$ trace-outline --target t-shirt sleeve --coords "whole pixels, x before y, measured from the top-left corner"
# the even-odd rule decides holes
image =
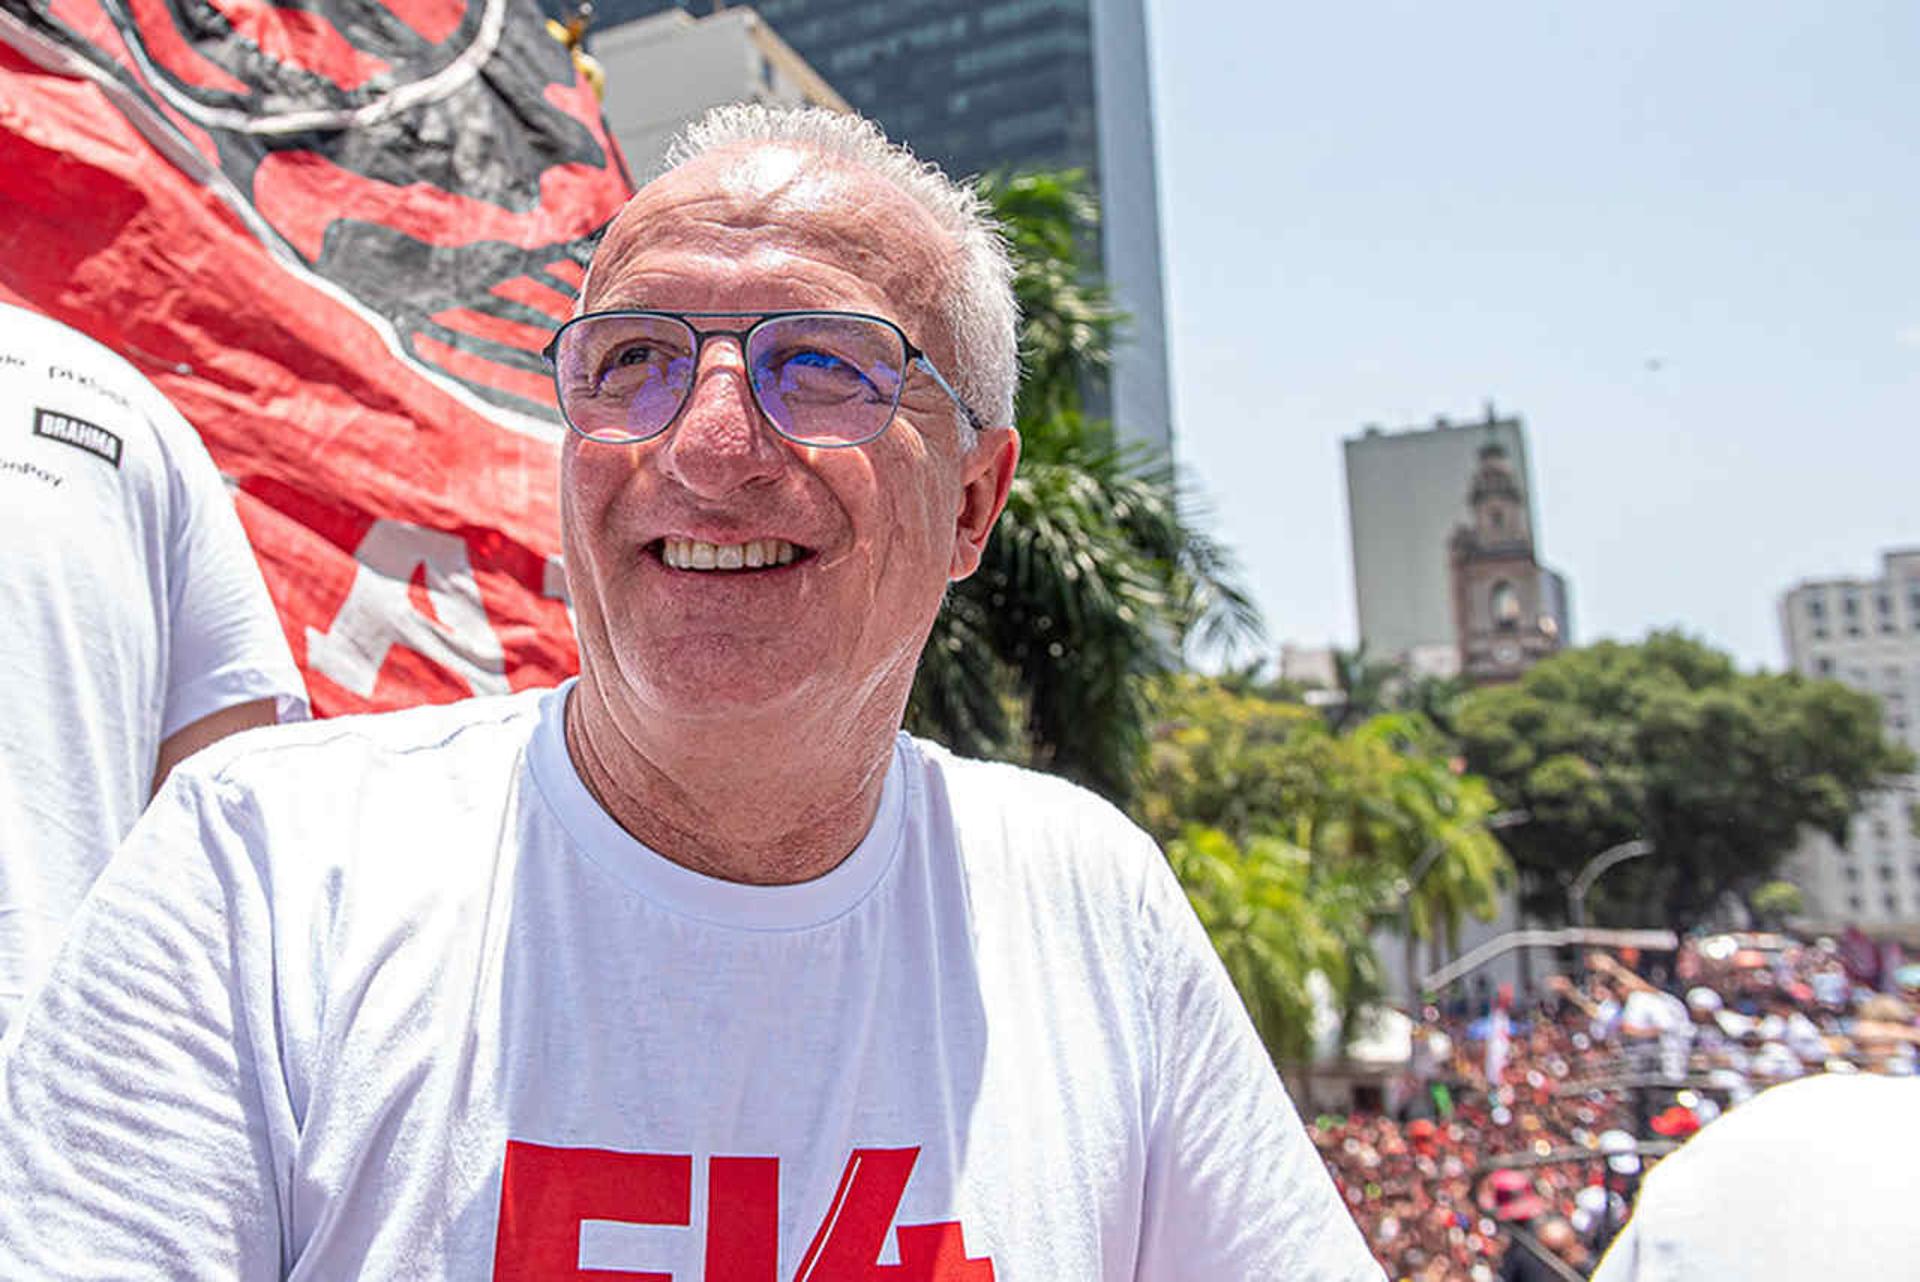
[[[276,1171],[290,1170],[295,1130],[276,1050],[270,936],[262,881],[243,854],[243,837],[214,780],[182,770],[172,776],[87,899],[47,980],[8,1032],[0,1067],[0,1278],[270,1279],[282,1276],[283,1198]]]
[[[1646,1282],[1639,1269],[1639,1242],[1637,1225],[1630,1220],[1613,1242],[1592,1277],[1592,1282]]]
[[[229,495],[210,456],[192,428],[167,405],[154,406],[155,424],[171,464],[173,490],[167,552],[169,659],[161,738],[227,707],[272,697],[282,722],[306,716],[307,697],[256,560]]]
[[[1151,952],[1150,975],[1156,1088],[1150,1116],[1143,1229],[1136,1278],[1163,1282],[1186,1279],[1228,1282],[1298,1278],[1326,1282],[1383,1279],[1308,1136],[1238,995],[1170,869],[1155,857],[1144,896],[1144,923]]]

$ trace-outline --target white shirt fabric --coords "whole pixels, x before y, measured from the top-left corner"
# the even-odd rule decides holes
[[[29,311],[0,304],[0,695],[6,706],[0,717],[0,1028],[53,955],[73,910],[149,798],[161,741],[178,730],[231,705],[275,697],[285,717],[304,710],[304,690],[230,498],[198,437],[160,393],[123,359],[64,325]]]
[[[1153,842],[1098,798],[1049,777],[958,759],[901,735],[872,830],[842,864],[807,884],[753,887],[704,878],[649,851],[614,823],[579,782],[563,743],[564,689],[265,732],[207,750],[176,772],[89,899],[0,1079],[0,1276],[266,1279],[553,1277],[593,1268],[721,1282],[887,1278],[926,1282],[1380,1278],[1197,921]]]
[[[1593,1276],[1593,1282],[1697,1282],[1705,1278],[1743,1282],[1875,1282],[1912,1275],[1920,1254],[1920,1165],[1914,1161],[1911,1138],[1920,1134],[1920,1081],[1826,1073],[1774,1088],[1721,1116],[1653,1169],[1643,1187],[1635,1213]]]
[[[1629,1039],[1657,1038],[1659,1069],[1669,1079],[1676,1080],[1685,1075],[1694,1032],[1693,1022],[1684,1003],[1669,993],[1652,990],[1636,989],[1627,996],[1620,1014],[1619,1029]]]

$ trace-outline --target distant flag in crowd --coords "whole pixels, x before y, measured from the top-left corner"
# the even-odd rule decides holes
[[[319,712],[343,713],[551,684],[576,666],[560,571],[554,478],[560,427],[538,352],[571,305],[596,236],[632,188],[593,93],[529,0],[158,0],[0,0],[0,297],[61,319],[129,357],[197,427],[228,478]]]

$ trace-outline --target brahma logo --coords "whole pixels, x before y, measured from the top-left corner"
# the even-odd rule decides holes
[[[106,428],[73,416],[42,408],[36,408],[33,425],[33,435],[72,446],[103,459],[117,468],[122,461],[123,439]]]
[[[779,1158],[758,1156],[709,1156],[705,1214],[697,1224],[693,1212],[694,1156],[507,1143],[493,1276],[500,1282],[622,1276],[638,1282],[672,1282],[676,1274],[658,1269],[614,1272],[582,1262],[585,1226],[597,1222],[701,1231],[704,1282],[779,1282]],[[958,1221],[902,1226],[892,1225],[920,1149],[855,1149],[791,1282],[995,1282],[991,1259],[968,1257]],[[891,1228],[898,1262],[879,1263]]]

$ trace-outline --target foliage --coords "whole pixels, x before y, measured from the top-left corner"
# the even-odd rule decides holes
[[[1375,659],[1369,656],[1364,643],[1354,650],[1336,649],[1332,651],[1337,699],[1328,705],[1327,714],[1330,726],[1337,733],[1351,728],[1373,716],[1392,708],[1394,694],[1404,675],[1402,666],[1390,660]]]
[[[1772,880],[1758,887],[1749,898],[1749,906],[1760,924],[1777,929],[1804,911],[1804,897],[1799,887],[1787,880]]]
[[[1508,840],[1522,876],[1524,908],[1555,919],[1564,913],[1564,888],[1593,854],[1622,841],[1644,836],[1656,843],[1656,854],[1609,871],[1589,897],[1589,919],[1626,924],[1692,925],[1725,894],[1748,894],[1772,876],[1807,825],[1841,836],[1863,793],[1912,767],[1911,755],[1883,737],[1876,702],[1836,683],[1791,675],[1741,674],[1726,655],[1677,633],[1656,633],[1640,644],[1605,643],[1560,654],[1538,665],[1516,684],[1477,691],[1459,703],[1456,727],[1471,768],[1490,779],[1502,803],[1530,811],[1532,819]]]
[[[1082,258],[1097,212],[1082,175],[1069,171],[989,180],[982,189],[1006,227],[1016,261],[1024,377],[1016,410],[1024,453],[1005,509],[976,574],[954,586],[925,652],[909,712],[909,726],[967,753],[1026,761],[1065,775],[1122,801],[1131,796],[1147,741],[1149,681],[1178,667],[1188,638],[1227,649],[1256,643],[1262,629],[1250,601],[1237,585],[1231,555],[1201,529],[1202,515],[1167,463],[1115,450],[1105,429],[1085,418],[1084,392],[1107,366],[1121,318]]]
[[[1379,988],[1366,926],[1371,890],[1354,877],[1316,876],[1309,854],[1275,837],[1254,837],[1241,844],[1216,827],[1194,826],[1167,844],[1168,857],[1272,1056],[1280,1060],[1301,1060],[1310,1054],[1314,1005],[1307,979],[1315,970],[1326,976],[1342,1009],[1356,1005],[1361,996]]]
[[[1333,651],[1335,686],[1325,710],[1331,728],[1340,733],[1384,712],[1417,712],[1450,737],[1458,702],[1470,688],[1462,678],[1415,674],[1399,661],[1371,658],[1364,643],[1353,650],[1337,649]]]
[[[1139,819],[1166,844],[1187,888],[1251,1007],[1298,1016],[1307,969],[1322,968],[1334,988],[1344,1019],[1380,992],[1370,933],[1377,925],[1408,926],[1415,937],[1454,936],[1465,913],[1491,917],[1507,870],[1505,856],[1485,826],[1496,804],[1484,782],[1454,772],[1445,741],[1417,714],[1383,714],[1339,735],[1313,709],[1248,693],[1238,683],[1187,676],[1164,681],[1157,695],[1161,716],[1137,808]],[[1260,904],[1238,915],[1229,910],[1231,893],[1257,894]],[[1339,940],[1340,960],[1328,963],[1318,950],[1323,936]],[[1276,1054],[1289,1054],[1285,1037],[1268,1038]]]

